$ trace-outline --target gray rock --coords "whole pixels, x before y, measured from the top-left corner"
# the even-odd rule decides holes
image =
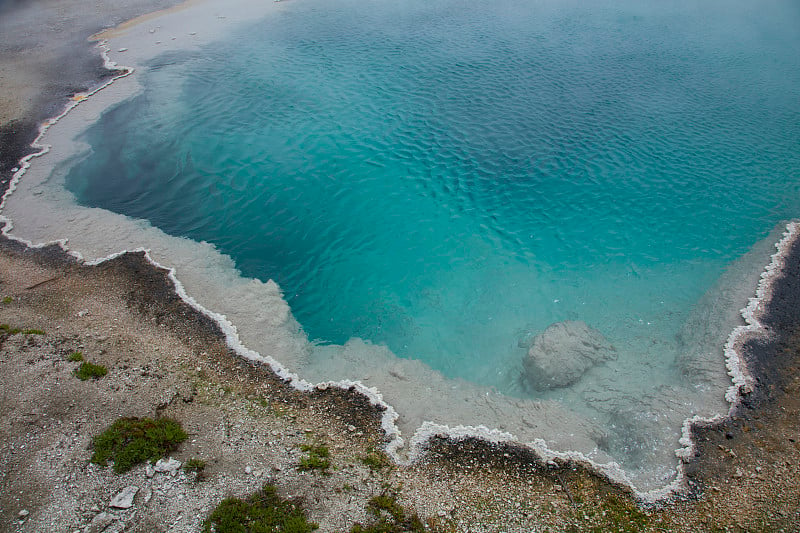
[[[170,472],[168,473],[176,472],[180,467],[182,463],[170,457],[166,460],[164,459],[159,459],[156,463],[154,467],[155,472]]]
[[[155,470],[152,465],[148,464],[147,463],[145,470],[145,474],[147,478],[151,478],[155,475]]]
[[[23,519],[27,517],[29,515],[29,511],[25,509],[18,511],[18,517]]]
[[[95,516],[92,520],[90,524],[84,529],[84,533],[99,533],[105,530],[111,524],[118,518],[113,515],[108,513],[102,512]]]
[[[133,501],[135,496],[139,490],[139,488],[135,486],[127,486],[112,499],[109,506],[113,508],[123,509],[127,509],[133,506]]]
[[[592,367],[603,362],[616,359],[616,350],[600,332],[579,321],[563,321],[551,325],[542,333],[534,337],[527,355],[523,361],[523,377],[526,383],[538,390],[543,390],[564,387],[576,382]]]

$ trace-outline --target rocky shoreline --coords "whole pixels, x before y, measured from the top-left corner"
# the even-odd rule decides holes
[[[357,392],[332,388],[307,393],[298,391],[263,366],[234,355],[214,323],[178,298],[165,271],[153,268],[141,254],[126,254],[96,266],[83,266],[56,246],[33,250],[7,239],[0,240],[0,322],[43,334],[0,334],[0,372],[3,451],[0,455],[0,529],[11,531],[196,531],[215,505],[228,494],[243,497],[269,482],[284,496],[301,501],[321,531],[347,531],[354,523],[367,521],[367,502],[391,486],[403,504],[421,515],[435,531],[573,531],[596,530],[648,531],[747,530],[754,528],[791,531],[800,525],[798,471],[800,465],[798,347],[795,337],[776,338],[772,347],[756,341],[750,357],[763,359],[780,351],[781,367],[796,370],[744,403],[733,418],[719,425],[696,429],[697,455],[686,467],[692,493],[652,508],[639,508],[629,491],[578,465],[567,462],[544,464],[528,449],[467,438],[456,443],[440,437],[431,441],[426,454],[412,466],[394,466],[379,451],[387,439],[380,426],[381,412]],[[201,482],[183,471],[155,473],[143,465],[121,475],[90,463],[92,438],[120,416],[169,417],[181,421],[191,437],[172,456],[182,463],[197,457],[208,464]],[[323,442],[330,450],[333,467],[330,476],[298,469],[305,442]],[[96,381],[79,381],[66,355],[77,350],[108,369],[108,375]],[[138,489],[129,509],[114,508],[111,501],[128,486]]]
[[[215,504],[228,495],[246,496],[269,480],[284,496],[301,499],[321,531],[343,531],[367,519],[368,498],[394,486],[401,502],[442,531],[699,530],[796,530],[800,524],[800,431],[799,371],[800,243],[794,242],[787,255],[786,269],[765,305],[762,321],[772,335],[748,339],[742,352],[756,385],[730,419],[716,425],[693,427],[697,454],[686,466],[690,495],[648,510],[637,507],[629,491],[578,465],[567,462],[544,464],[528,449],[467,438],[456,442],[434,438],[424,457],[412,466],[369,465],[387,439],[380,426],[381,411],[358,392],[331,388],[302,394],[265,367],[242,360],[227,346],[217,324],[180,300],[167,273],[154,267],[139,253],[129,253],[96,266],[84,266],[56,246],[34,250],[4,238],[0,244],[0,298],[0,324],[44,331],[46,335],[0,334],[0,380],[3,392],[0,407],[7,415],[0,430],[0,531],[196,531]],[[91,438],[119,416],[168,416],[181,420],[191,436],[175,455],[181,463],[198,456],[210,466],[201,483],[185,472],[152,474],[143,466],[121,476],[89,463]],[[40,87],[40,97],[49,104],[10,119],[3,115],[0,190],[4,192],[12,172],[36,135],[43,108],[52,110],[67,101],[69,79],[59,92]],[[335,471],[329,477],[296,469],[308,439],[322,441],[330,448]],[[78,349],[109,368],[109,374],[98,381],[77,381],[66,355]],[[130,508],[121,509],[109,505],[125,487],[138,487]],[[129,16],[152,9],[151,1],[127,7]],[[111,71],[97,72],[93,83],[100,83]]]

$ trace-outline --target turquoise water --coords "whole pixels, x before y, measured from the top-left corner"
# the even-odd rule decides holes
[[[81,203],[145,219],[170,234],[211,242],[233,258],[244,276],[277,280],[298,320],[312,341],[340,344],[354,336],[385,344],[400,357],[419,359],[448,376],[459,377],[516,395],[532,393],[519,387],[520,362],[531,338],[556,321],[581,320],[600,331],[620,352],[609,368],[638,366],[657,383],[681,381],[676,365],[677,337],[698,302],[730,264],[782,220],[800,214],[800,8],[796,2],[533,2],[296,0],[274,14],[199,52],[161,56],[146,72],[144,93],[108,111],[85,135],[93,153],[71,169],[66,182]]]

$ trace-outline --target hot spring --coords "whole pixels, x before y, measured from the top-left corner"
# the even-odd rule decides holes
[[[773,228],[800,213],[800,10],[795,2],[711,2],[431,1],[299,0],[282,4],[266,18],[243,23],[198,50],[159,54],[138,70],[142,91],[107,109],[78,139],[89,146],[63,161],[42,188],[69,190],[53,201],[60,218],[41,234],[121,249],[142,245],[176,261],[176,277],[202,271],[205,282],[187,282],[187,291],[201,300],[207,287],[218,286],[202,305],[227,315],[250,345],[311,381],[354,379],[377,388],[400,413],[399,426],[411,434],[424,422],[498,428],[527,443],[540,438],[555,450],[578,450],[596,462],[618,462],[636,486],[644,490],[666,485],[673,477],[681,423],[689,416],[727,413],[724,391],[729,385],[722,349],[779,238]],[[278,284],[292,315],[273,320],[281,296],[268,279]],[[216,258],[208,263],[179,258],[200,247]]]

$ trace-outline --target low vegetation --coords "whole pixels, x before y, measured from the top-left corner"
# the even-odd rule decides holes
[[[188,472],[199,472],[204,470],[206,465],[205,461],[197,458],[192,458],[184,463],[184,470]]]
[[[8,324],[0,324],[0,331],[10,335],[15,335],[23,331],[19,328],[17,328],[13,327]]]
[[[70,362],[80,362],[84,361],[83,354],[79,351],[75,351],[77,352],[72,352],[66,359]]]
[[[45,331],[38,329],[22,329],[17,327],[13,327],[8,324],[0,324],[0,331],[10,335],[15,335],[21,333],[27,335],[44,335],[47,333]]]
[[[421,533],[434,530],[426,528],[416,512],[409,511],[399,504],[396,492],[387,489],[382,493],[370,499],[367,506],[367,511],[374,521],[368,525],[356,524],[351,528],[350,533]]]
[[[309,533],[318,528],[317,524],[309,522],[305,510],[297,503],[279,498],[276,487],[266,484],[263,489],[244,500],[232,497],[225,499],[217,506],[204,523],[204,533],[264,533],[271,532],[294,533]]]
[[[374,472],[383,470],[391,467],[392,463],[388,456],[381,451],[371,450],[367,455],[361,458],[361,462],[370,468]]]
[[[109,460],[113,461],[114,473],[123,473],[146,461],[154,462],[176,449],[188,436],[177,421],[167,418],[158,419],[140,418],[133,418],[122,418],[118,420],[102,433],[94,438],[92,445],[94,449],[91,461],[96,464],[105,466]]]
[[[593,525],[574,529],[574,531],[587,531],[595,533],[610,531],[616,531],[622,533],[633,533],[650,529],[650,517],[644,512],[631,500],[612,495],[609,495],[601,501],[587,502],[580,507],[580,513],[592,521]]]
[[[191,458],[184,463],[183,467],[184,471],[188,474],[194,474],[194,480],[199,482],[205,479],[205,472],[206,462],[198,458]]]
[[[303,471],[315,471],[320,472],[324,475],[330,475],[329,470],[331,466],[329,449],[325,446],[320,444],[305,444],[301,446],[301,450],[305,452],[306,456],[301,458],[298,466],[298,470]]]
[[[75,376],[82,380],[95,379],[99,379],[106,375],[108,371],[106,367],[102,365],[96,365],[89,362],[83,362],[75,371]]]

